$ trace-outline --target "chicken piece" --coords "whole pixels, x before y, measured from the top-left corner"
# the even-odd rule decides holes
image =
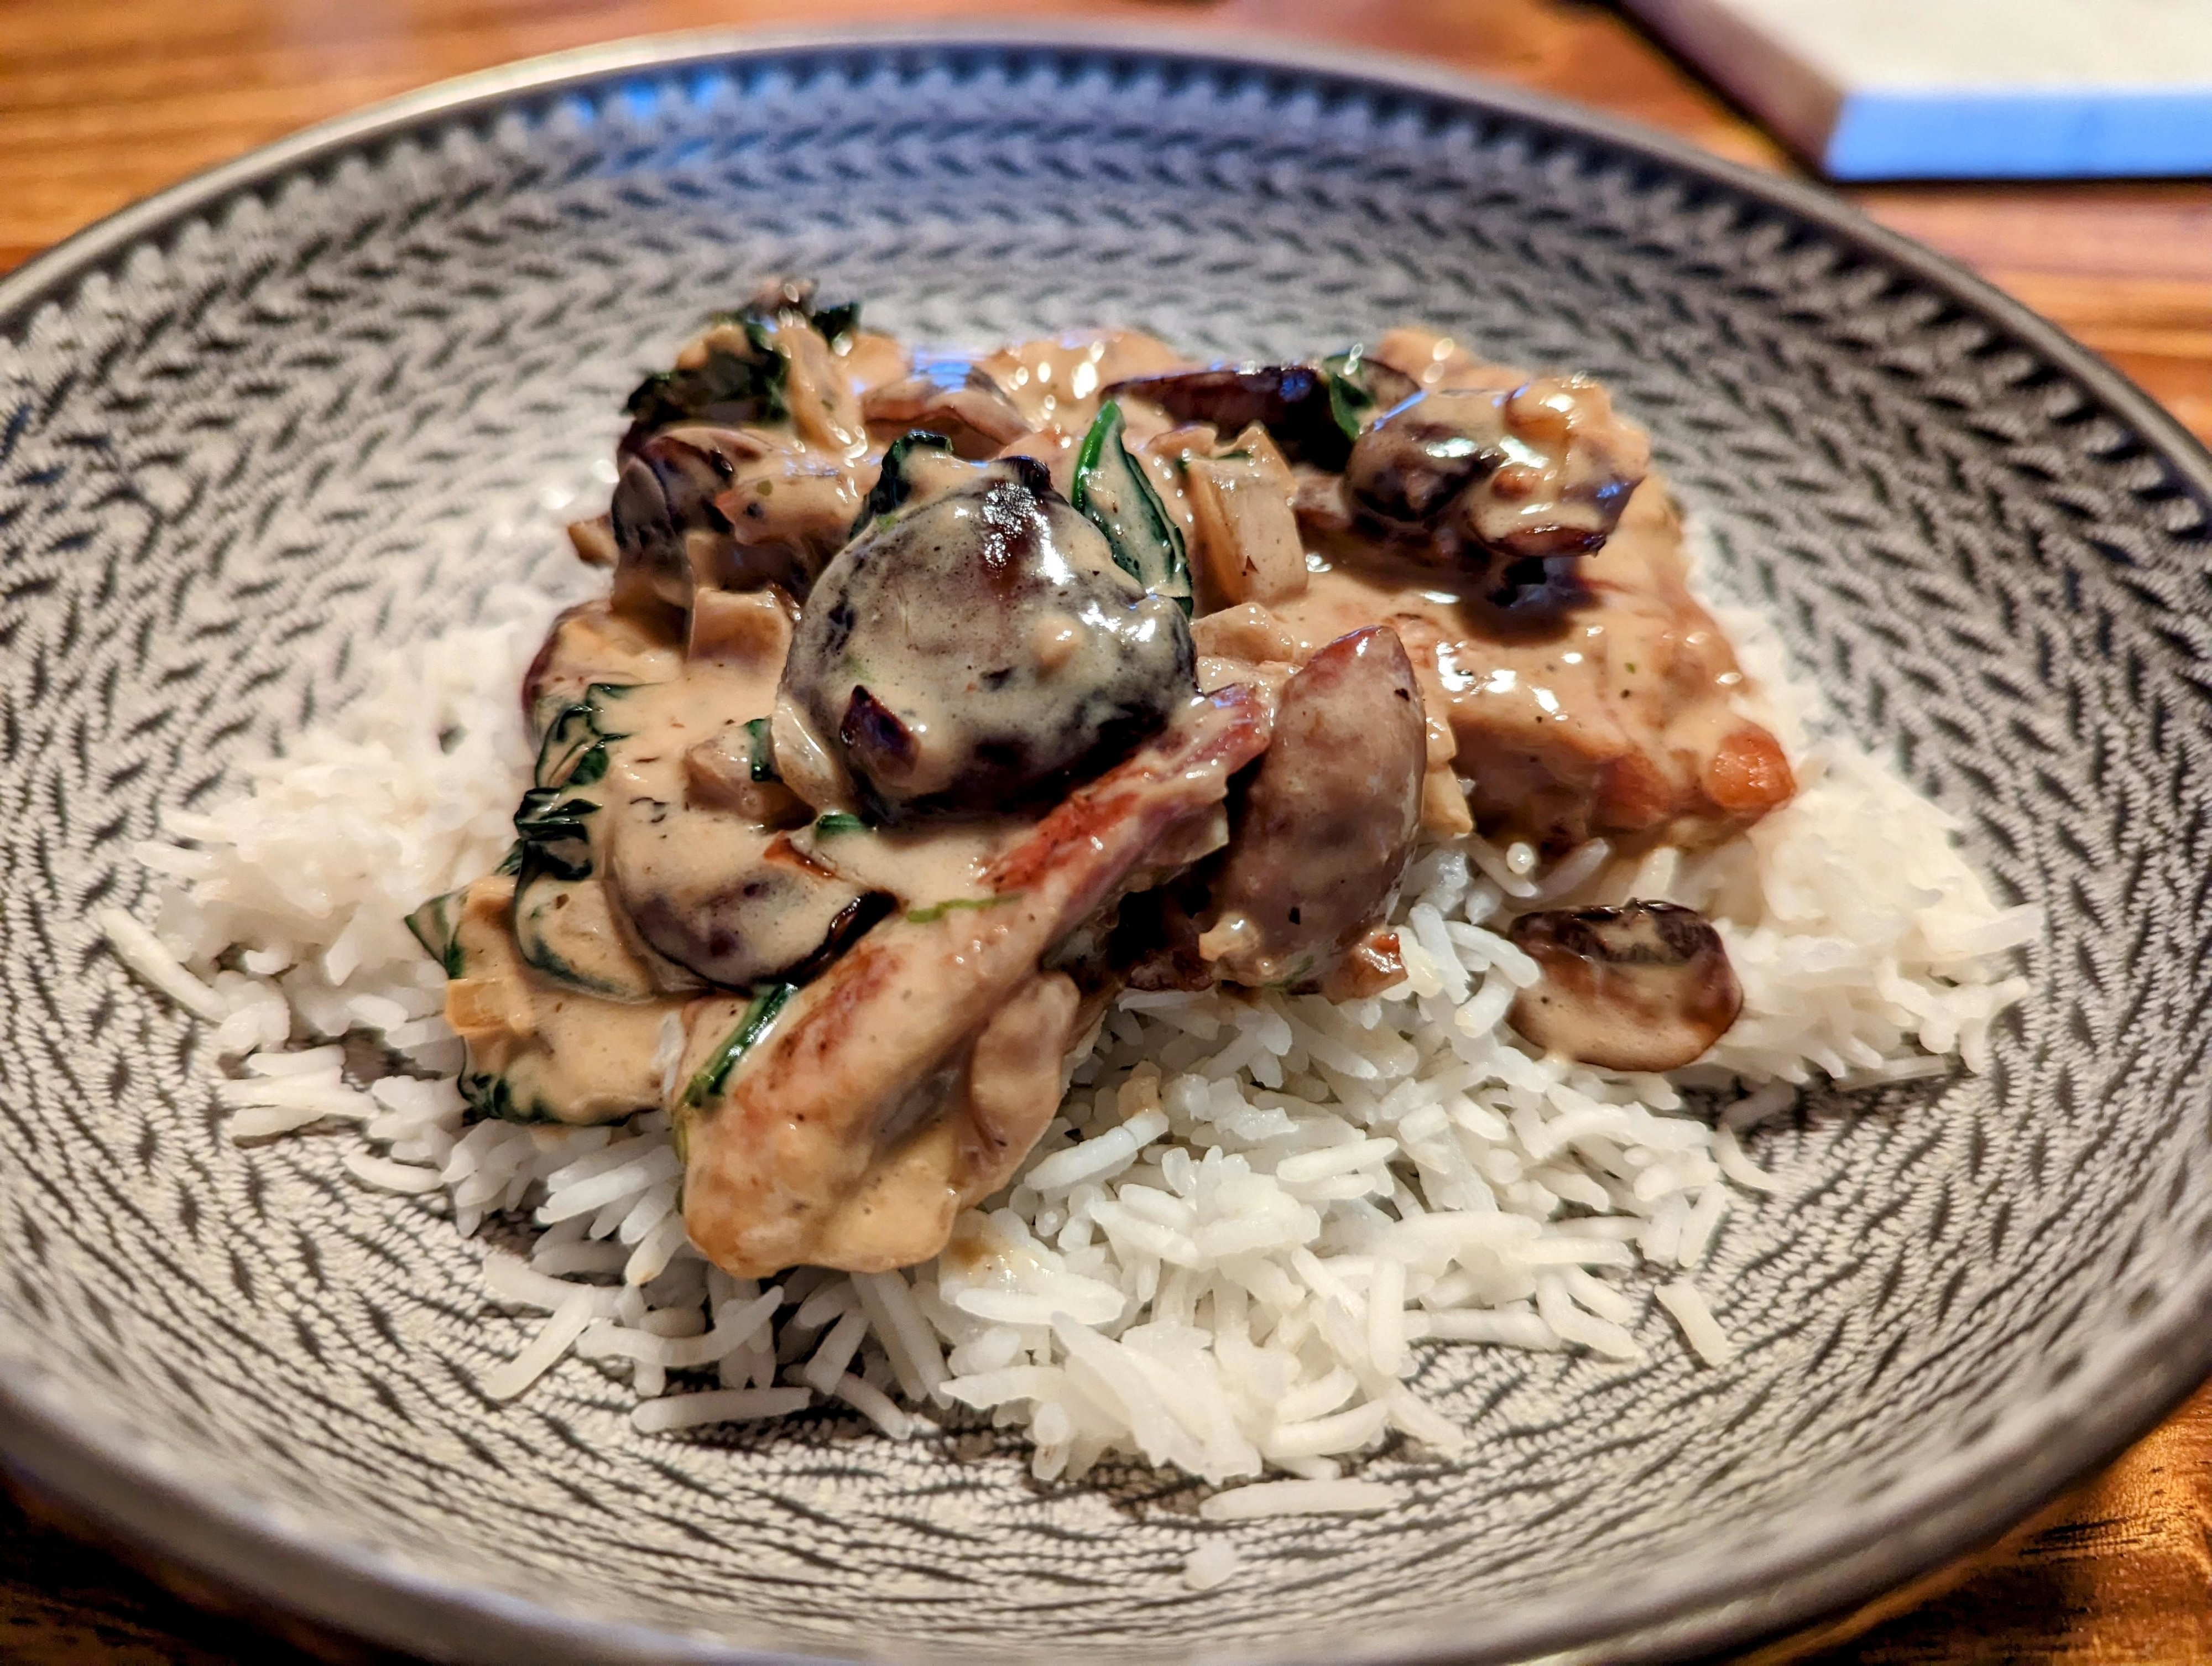
[[[890,335],[857,329],[842,335],[833,345],[848,382],[862,404],[864,419],[866,398],[873,390],[904,378],[912,369],[912,357],[906,347]]]
[[[1426,763],[1426,723],[1413,668],[1395,633],[1377,626],[1338,638],[1313,655],[1284,688],[1271,742],[1233,818],[1230,844],[1211,886],[1212,909],[1199,940],[1200,953],[1225,981],[1258,987],[1318,983],[1334,973],[1356,943],[1382,921],[1414,846]]]
[[[686,748],[683,755],[684,800],[692,808],[731,812],[769,829],[790,830],[811,819],[811,810],[776,776],[769,745],[766,719],[729,722]]]
[[[778,675],[789,651],[798,608],[778,586],[737,593],[710,587],[695,592],[686,645],[686,660],[694,664],[713,660],[750,666],[771,677]]]
[[[1789,800],[1796,789],[1788,763],[1776,739],[1739,708],[1746,683],[1721,629],[1690,593],[1680,524],[1660,483],[1639,487],[1604,549],[1578,558],[1582,600],[1563,615],[1533,622],[1492,605],[1476,577],[1457,584],[1441,569],[1364,552],[1315,574],[1308,593],[1274,608],[1285,625],[1306,641],[1322,641],[1364,624],[1383,622],[1398,633],[1419,678],[1429,712],[1449,723],[1473,818],[1489,836],[1526,839],[1557,854],[1596,835],[1638,846],[1664,842],[1697,849],[1723,842]]]
[[[1076,331],[1012,344],[977,360],[977,367],[1012,401],[1030,429],[1080,435],[1091,423],[1107,389],[1126,380],[1184,364],[1184,358],[1168,344],[1139,331]]]
[[[957,1211],[1000,1190],[1042,1135],[1061,1101],[1068,1073],[1089,1028],[1075,982],[1062,972],[1042,972],[1018,985],[985,1024],[938,1101],[933,1085],[921,1096],[928,1120],[867,1170],[853,1196],[836,1211],[830,1230],[834,1253],[811,1256],[811,1261],[857,1271],[908,1265],[933,1255],[948,1241]],[[913,1236],[921,1219],[928,1219],[929,1245],[923,1249]]]
[[[1417,327],[1396,327],[1384,332],[1365,355],[1371,362],[1391,368],[1423,390],[1510,390],[1529,378],[1528,370],[1482,360],[1454,338]]]
[[[1310,652],[1264,605],[1249,603],[1200,616],[1190,623],[1199,686],[1206,691],[1238,683],[1261,691],[1272,713],[1283,689]]]
[[[693,1028],[675,1111],[686,1152],[685,1219],[692,1241],[734,1276],[761,1276],[797,1263],[884,1271],[928,1258],[944,1246],[958,1209],[994,1190],[1049,1116],[1038,1058],[1075,1038],[1069,991],[1040,973],[1040,960],[1111,901],[1165,840],[1221,803],[1231,775],[1266,746],[1266,715],[1256,696],[1234,688],[1189,701],[1159,736],[1054,809],[987,871],[979,896],[890,919],[870,932],[813,983],[794,994],[777,1023],[719,1083],[708,1068],[731,1027],[727,1006],[710,1005]],[[1008,1019],[983,1050],[979,1090],[976,1048],[1004,1011],[1024,1005],[1035,1027],[1025,1040]],[[1066,1009],[1070,1022],[1054,1037],[1055,1014]]]

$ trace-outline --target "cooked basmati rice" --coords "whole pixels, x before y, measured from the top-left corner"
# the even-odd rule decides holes
[[[141,848],[159,892],[158,935],[112,909],[96,921],[125,965],[215,1028],[217,1049],[243,1071],[216,1088],[238,1140],[351,1122],[364,1141],[345,1161],[363,1183],[406,1194],[444,1190],[464,1235],[496,1214],[535,1226],[527,1259],[492,1250],[483,1266],[490,1300],[551,1315],[516,1358],[483,1377],[487,1395],[513,1398],[569,1353],[633,1380],[635,1429],[652,1435],[839,1400],[899,1439],[927,1406],[970,1408],[1029,1434],[1038,1477],[1079,1476],[1115,1450],[1239,1487],[1206,1499],[1206,1521],[1389,1508],[1396,1493],[1341,1472],[1395,1432],[1449,1452],[1465,1434],[1405,1385],[1428,1347],[1463,1343],[1635,1359],[1670,1341],[1640,1297],[1639,1268],[1667,1275],[1652,1293],[1698,1358],[1717,1368],[1736,1351],[1693,1274],[1755,1194],[1788,1189],[1751,1161],[1738,1137],[1819,1074],[1850,1086],[1985,1067],[1990,1025],[2027,987],[2001,959],[2041,929],[2036,908],[1998,909],[1951,842],[1950,820],[1846,740],[1808,735],[1812,701],[1786,681],[1780,648],[1756,613],[1719,610],[1798,768],[1799,798],[1727,848],[1620,860],[1594,842],[1543,873],[1532,849],[1471,838],[1422,854],[1401,888],[1406,980],[1383,997],[1334,1006],[1316,997],[1131,992],[1121,998],[1039,1146],[1006,1193],[959,1220],[954,1252],[909,1273],[852,1276],[799,1268],[767,1292],[707,1265],[684,1238],[666,1115],[588,1130],[465,1122],[458,1042],[440,1017],[443,978],[400,923],[417,902],[487,871],[504,851],[530,755],[512,692],[557,599],[517,587],[494,597],[495,622],[394,654],[368,694],[251,773],[249,793],[208,812],[170,816],[171,843]],[[1746,991],[1742,1018],[1706,1059],[1669,1080],[1532,1056],[1503,1020],[1536,967],[1500,933],[1512,907],[1626,900],[1668,897],[1712,915]],[[373,1031],[420,1074],[355,1083],[331,1037]],[[1681,1087],[1751,1086],[1715,1123],[1686,1114]],[[1197,1590],[1233,1576],[1234,1550],[1208,1541],[1184,1572]]]

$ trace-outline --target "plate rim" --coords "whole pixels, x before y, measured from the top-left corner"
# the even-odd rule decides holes
[[[1645,158],[1810,222],[1978,312],[2079,385],[2134,433],[2182,484],[2212,506],[2212,451],[2122,373],[2050,322],[1949,258],[1882,226],[1820,185],[1732,161],[1661,130],[1413,56],[1182,23],[1045,23],[1006,19],[765,30],[714,28],[634,37],[524,59],[434,83],[322,122],[201,172],[102,217],[0,278],[0,344],[20,348],[46,307],[76,301],[84,283],[237,198],[377,142],[633,73],[659,75],[807,53],[945,49],[1064,51],[1227,66],[1366,83],[1455,101]],[[2140,1322],[2133,1350],[2078,1371],[2031,1415],[1986,1437],[1974,1462],[1955,1457],[1932,1467],[1874,1511],[1838,1511],[1836,1528],[1782,1542],[1729,1575],[1668,1591],[1632,1590],[1626,1600],[1554,1596],[1513,1626],[1463,1643],[1370,1648],[1327,1666],[1477,1666],[1477,1663],[1659,1660],[1749,1644],[1835,1617],[1998,1538],[2149,1432],[2212,1373],[2212,1262],[2203,1262]],[[446,1580],[362,1542],[312,1539],[305,1519],[221,1481],[186,1481],[168,1456],[123,1426],[63,1402],[52,1378],[27,1360],[0,1355],[0,1460],[154,1563],[190,1570],[276,1614],[298,1615],[349,1636],[443,1659],[760,1666],[841,1657],[762,1651],[701,1636],[577,1614],[505,1592]],[[1204,1658],[1297,1666],[1292,1652],[1214,1651]],[[2069,1403],[2098,1407],[2094,1426],[2060,1415]]]

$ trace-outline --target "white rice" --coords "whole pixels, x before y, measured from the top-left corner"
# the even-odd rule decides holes
[[[360,1141],[345,1163],[366,1186],[446,1196],[464,1235],[495,1213],[538,1229],[527,1256],[487,1253],[487,1298],[551,1316],[520,1354],[483,1379],[494,1399],[519,1395],[569,1353],[633,1380],[643,1434],[780,1414],[832,1397],[902,1439],[927,1406],[973,1408],[1028,1434],[1039,1478],[1079,1477],[1108,1452],[1132,1453],[1221,1486],[1200,1508],[1206,1521],[1389,1508],[1395,1493],[1341,1472],[1395,1432],[1448,1451],[1465,1436],[1404,1384],[1433,1347],[1477,1345],[1634,1359],[1676,1344],[1646,1290],[1707,1365],[1731,1359],[1724,1284],[1693,1280],[1735,1215],[1790,1183],[1752,1163],[1737,1134],[1794,1103],[1795,1085],[1823,1076],[1850,1086],[1986,1067],[1990,1024],[2027,988],[2004,957],[2040,930],[2037,909],[2000,909],[1953,845],[1951,820],[1850,743],[1808,733],[1811,699],[1786,682],[1780,648],[1758,614],[1721,610],[1799,771],[1797,800],[1722,850],[1620,861],[1591,845],[1541,873],[1530,849],[1470,839],[1416,860],[1398,912],[1407,976],[1389,996],[1334,1006],[1316,997],[1125,994],[1039,1147],[1008,1191],[958,1222],[958,1253],[908,1273],[854,1277],[799,1268],[767,1292],[704,1263],[684,1237],[666,1116],[580,1131],[463,1120],[458,1042],[441,1020],[442,976],[401,923],[416,904],[489,870],[505,850],[530,757],[514,693],[553,603],[518,587],[495,599],[502,620],[392,654],[369,693],[250,775],[249,792],[210,812],[170,815],[172,842],[141,848],[161,881],[157,935],[112,910],[96,921],[131,970],[216,1028],[217,1048],[242,1073],[217,1087],[239,1140],[349,1122]],[[1509,905],[1621,900],[1632,894],[1699,906],[1716,920],[1747,994],[1743,1018],[1706,1060],[1668,1080],[1533,1057],[1502,1021],[1535,967],[1501,934]],[[330,1037],[373,1031],[418,1072],[360,1086]],[[1685,1113],[1681,1085],[1750,1085],[1716,1125]],[[1184,1573],[1200,1590],[1233,1576],[1236,1559],[1206,1544]]]

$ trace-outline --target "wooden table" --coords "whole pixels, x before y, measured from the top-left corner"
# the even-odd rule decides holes
[[[433,81],[517,58],[628,35],[706,26],[822,24],[833,17],[893,21],[1011,9],[944,0],[0,0],[0,271],[132,199],[309,123]],[[2212,1391],[2209,1391],[2033,1529],[1838,1632],[1799,1640],[1786,1653],[1832,1666],[1917,1662],[2177,1663],[2212,1660]],[[2110,359],[2212,441],[2212,183],[2183,183],[1884,186],[1850,193],[1869,214],[1973,265]],[[1025,11],[1241,27],[1419,53],[1650,122],[1758,167],[1790,166],[1774,143],[1607,7],[1565,0],[1231,0],[1078,5],[1061,0]],[[143,1666],[306,1657],[278,1648],[232,1622],[208,1620],[106,1560],[0,1505],[0,1657],[33,1666]]]

